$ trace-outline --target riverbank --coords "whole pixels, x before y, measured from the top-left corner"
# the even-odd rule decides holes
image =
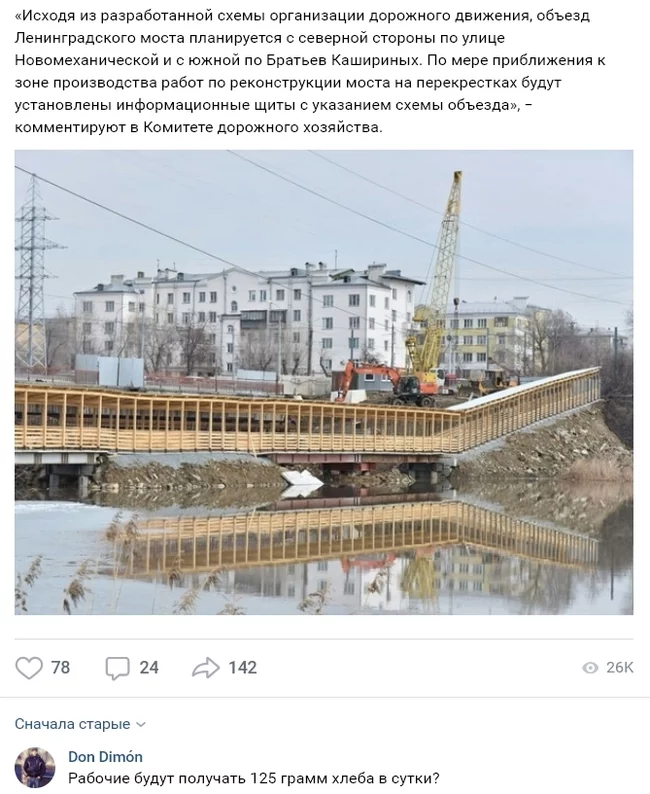
[[[554,479],[579,480],[585,478],[585,469],[592,468],[590,479],[618,482],[632,482],[633,453],[607,425],[602,403],[578,411],[550,422],[544,422],[458,456],[458,467],[454,473],[454,482],[458,488],[474,483],[507,479],[510,483],[517,479]]]

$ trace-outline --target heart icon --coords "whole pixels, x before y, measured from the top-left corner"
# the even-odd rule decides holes
[[[29,680],[33,678],[41,672],[43,668],[43,661],[38,657],[26,658],[28,657],[21,657],[16,660],[16,668],[20,674]]]

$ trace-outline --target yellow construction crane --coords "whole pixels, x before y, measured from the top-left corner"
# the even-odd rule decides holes
[[[423,329],[423,333],[412,333],[406,340],[406,347],[410,358],[412,371],[418,374],[421,382],[440,382],[438,367],[445,330],[444,323],[449,297],[453,271],[457,250],[462,172],[455,171],[453,181],[441,228],[434,274],[427,302],[417,307],[412,320]]]

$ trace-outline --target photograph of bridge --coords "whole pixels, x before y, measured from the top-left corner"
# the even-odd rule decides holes
[[[16,153],[17,278],[15,351],[16,607],[17,614],[619,614],[632,612],[632,460],[633,370],[631,154],[621,152],[39,152]]]

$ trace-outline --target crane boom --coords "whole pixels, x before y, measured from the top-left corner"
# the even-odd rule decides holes
[[[456,170],[453,177],[453,182],[442,223],[434,274],[427,302],[417,307],[413,319],[415,323],[420,323],[424,328],[423,336],[412,334],[406,339],[406,346],[414,371],[425,376],[431,374],[434,378],[439,362],[444,334],[444,319],[446,314],[458,240],[462,172]]]

